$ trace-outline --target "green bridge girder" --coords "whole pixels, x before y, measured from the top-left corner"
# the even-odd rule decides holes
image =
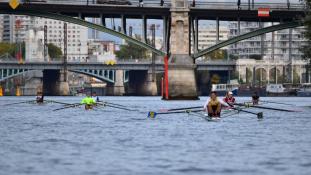
[[[0,14],[7,14],[24,15],[33,16],[52,19],[57,20],[59,20],[83,26],[106,33],[110,34],[117,37],[121,38],[127,41],[142,47],[155,53],[162,56],[166,55],[166,53],[162,51],[157,49],[150,45],[128,36],[124,34],[100,25],[85,21],[85,20],[65,15],[63,15],[55,13],[41,11],[28,9],[20,9],[18,8],[14,10],[13,9],[9,10],[1,10],[0,8]]]
[[[250,38],[267,33],[269,33],[275,31],[292,28],[303,26],[303,21],[295,21],[293,22],[285,23],[277,25],[270,26],[265,28],[263,28],[247,33],[237,36],[227,40],[214,45],[197,53],[192,55],[193,58],[196,59],[200,57],[210,53],[216,50],[234,43]]]
[[[69,69],[68,71],[72,72],[86,75],[92,77],[96,78],[104,82],[115,83],[116,78],[115,77],[115,70],[83,70],[85,69],[79,70],[73,70]],[[27,72],[34,71],[36,71],[36,69],[0,69],[0,82],[2,82],[8,79],[14,78],[14,77],[22,75]],[[124,81],[125,83],[128,82],[128,78],[124,75]],[[128,74],[128,71],[125,71],[124,74]]]

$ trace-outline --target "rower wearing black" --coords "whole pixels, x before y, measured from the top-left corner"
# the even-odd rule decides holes
[[[39,103],[43,103],[44,101],[44,96],[42,92],[38,92],[36,98],[36,102]]]
[[[217,97],[217,93],[214,91],[213,90],[210,94],[210,97],[206,102],[204,106],[205,111],[207,112],[209,117],[220,117],[221,112],[221,108],[222,104],[218,99]]]
[[[253,105],[258,105],[259,103],[259,98],[260,98],[257,92],[253,92],[255,93],[252,95],[252,101]]]
[[[95,102],[100,102],[100,100],[96,93],[97,92],[93,92],[92,94],[92,98],[93,98]]]

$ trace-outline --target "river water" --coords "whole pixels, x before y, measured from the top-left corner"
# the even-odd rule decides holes
[[[242,113],[230,117],[224,118],[219,122],[209,122],[199,117],[180,114],[158,116],[154,119],[147,118],[147,111],[165,108],[171,108],[202,105],[207,98],[202,96],[200,101],[161,101],[159,97],[105,97],[105,100],[139,109],[141,112],[132,112],[109,108],[100,108],[90,111],[86,111],[81,108],[68,109],[55,112],[52,110],[63,106],[55,103],[46,105],[23,104],[8,106],[3,106],[4,104],[34,99],[33,97],[0,97],[0,175],[42,174],[49,175],[77,175],[122,174],[149,175],[200,174],[289,174],[311,174],[311,108],[301,106],[311,106],[311,98],[262,98],[266,100],[287,102],[297,106],[290,107],[285,105],[267,104],[265,106],[297,109],[303,111],[292,113],[269,111],[264,111],[264,119],[259,121],[254,115]],[[48,99],[71,103],[79,102],[82,97],[45,97]],[[237,98],[238,101],[246,101],[248,98]]]

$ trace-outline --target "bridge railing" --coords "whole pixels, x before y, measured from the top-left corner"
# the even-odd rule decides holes
[[[259,8],[281,9],[288,9],[292,10],[299,9],[304,9],[306,8],[305,4],[301,3],[289,3],[291,4],[283,3],[260,3],[256,2],[253,7],[252,4],[245,3],[241,3],[240,5],[240,9],[242,10],[253,9],[255,10]],[[194,8],[205,9],[238,9],[238,5],[237,2],[218,2],[204,1],[200,0],[202,1],[196,1],[195,5],[196,6],[192,7],[192,3],[190,3],[190,7]]]
[[[166,7],[170,7],[171,5],[171,0],[164,0],[163,6],[160,0],[144,0],[143,3],[144,4],[139,4],[139,0],[122,0],[120,1],[116,0],[114,4],[114,1],[108,0],[111,2],[107,3],[98,3],[97,0],[43,0],[41,1],[31,2],[31,1],[27,3],[37,4],[40,3],[44,4],[48,3],[49,4],[62,4],[81,5],[99,5],[97,6],[104,5],[122,5],[133,6],[152,7],[162,7],[160,6]],[[124,4],[121,3],[121,4],[117,2],[123,2]]]
[[[162,5],[160,0],[143,0],[143,4],[139,4],[139,0],[116,0],[114,1],[110,0],[106,0],[110,2],[108,3],[100,3],[99,4],[97,0],[39,0],[31,1],[25,0],[21,2],[28,3],[37,4],[41,3],[42,4],[57,4],[80,5],[100,6],[111,5],[120,5],[120,4],[116,2],[125,2],[124,5],[128,6],[132,6],[155,7],[170,7],[171,5],[171,0],[164,0]],[[282,3],[270,3],[264,2],[266,3],[255,2],[254,5],[246,3],[241,3],[240,5],[240,9],[245,10],[250,9],[266,8],[275,9],[284,9],[297,10],[306,9],[306,5],[303,3],[291,3],[287,4],[286,2]],[[193,4],[193,0],[188,0],[189,7],[193,8],[204,9],[237,9],[238,7],[237,2],[227,2],[223,1],[223,2],[216,1],[216,2],[205,0],[195,0],[195,5]]]

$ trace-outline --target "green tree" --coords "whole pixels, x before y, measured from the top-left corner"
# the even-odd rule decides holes
[[[55,45],[51,43],[49,43],[48,45],[47,43],[49,57],[52,59],[61,59],[63,54],[61,48],[60,48]]]
[[[214,84],[218,84],[220,81],[220,76],[217,74],[213,74],[211,78],[211,83]]]
[[[148,58],[149,54],[148,55],[148,50],[142,47],[137,45],[130,42],[128,42],[125,44],[120,46],[120,50],[115,52],[117,58],[122,59],[144,59]],[[137,39],[140,40],[139,37],[136,36]]]
[[[25,43],[21,43],[21,46],[18,42],[18,44],[14,43],[2,42],[0,44],[0,58],[6,58],[6,56],[15,58],[17,53],[18,52],[20,47],[21,47],[22,51],[22,58],[25,58]]]
[[[8,43],[4,42],[2,43],[0,43],[0,56],[2,56],[8,54],[11,56],[13,56],[14,50],[15,49],[13,45],[13,44]]]
[[[227,51],[228,50],[219,49],[217,50],[216,50],[204,56],[206,60],[207,59],[216,60],[227,59],[228,54]]]

